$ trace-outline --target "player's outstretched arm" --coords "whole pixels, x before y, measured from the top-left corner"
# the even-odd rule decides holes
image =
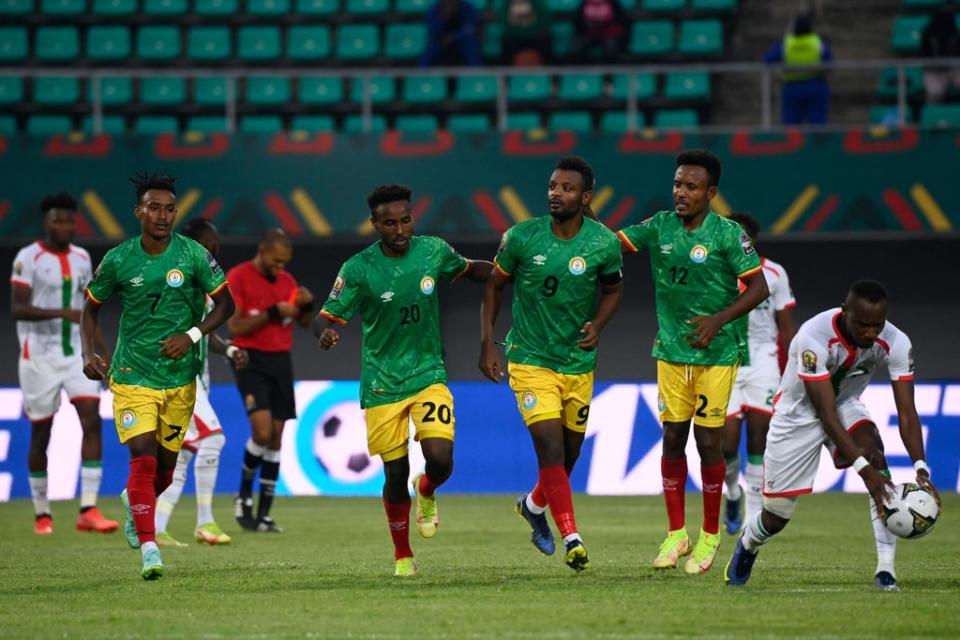
[[[593,350],[597,348],[600,336],[605,327],[615,314],[621,304],[623,293],[623,281],[610,284],[601,284],[601,295],[598,305],[597,312],[592,320],[587,322],[581,329],[582,338],[577,343],[579,347],[585,350]]]
[[[501,363],[496,351],[494,341],[495,324],[500,310],[503,289],[512,278],[498,269],[494,269],[485,284],[483,301],[481,309],[481,351],[478,365],[484,376],[497,384],[504,375]]]
[[[706,349],[713,339],[724,325],[746,314],[766,299],[769,294],[768,286],[762,272],[758,271],[742,280],[746,288],[731,305],[716,314],[709,316],[695,316],[686,322],[694,327],[685,337],[690,346],[697,349]]]
[[[99,330],[98,325],[100,304],[93,301],[88,298],[85,302],[81,314],[80,325],[81,350],[83,362],[83,372],[86,377],[95,380],[103,380],[107,377],[108,367],[105,361],[96,351],[96,335]]]
[[[913,381],[908,379],[891,381],[895,403],[898,415],[900,437],[917,470],[916,481],[934,496],[939,506],[941,504],[939,495],[931,480],[929,469],[926,465],[921,422],[915,406]]]
[[[483,260],[468,260],[468,268],[463,273],[461,277],[476,283],[485,283],[489,278],[493,270],[494,265],[491,261]]]
[[[209,334],[225,322],[234,313],[234,302],[228,288],[224,286],[211,296],[214,306],[197,327],[193,327],[186,332],[167,337],[160,341],[162,346],[160,350],[161,354],[175,360],[179,359],[189,352],[191,347],[204,336]]]

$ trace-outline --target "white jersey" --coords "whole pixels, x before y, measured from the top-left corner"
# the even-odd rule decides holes
[[[38,241],[21,249],[15,257],[11,278],[11,285],[31,288],[31,306],[48,309],[82,309],[85,288],[92,276],[91,260],[87,250],[71,244],[65,252],[58,253]],[[17,330],[22,359],[41,357],[68,357],[80,354],[79,324],[59,318],[39,321],[17,321]]]
[[[776,319],[776,312],[795,306],[796,302],[791,290],[787,273],[781,265],[769,259],[761,258],[762,272],[769,288],[769,296],[748,314],[748,344],[750,360],[750,366],[768,366],[772,363],[779,372],[777,362],[779,330]]]
[[[878,369],[886,366],[891,380],[909,380],[913,378],[914,366],[911,343],[908,336],[888,321],[884,326],[873,346],[865,350],[848,343],[842,336],[837,325],[842,310],[835,308],[816,315],[802,325],[790,345],[788,361],[774,401],[775,421],[786,424],[805,424],[818,419],[813,405],[805,391],[804,380],[832,380],[838,406],[859,398]]]

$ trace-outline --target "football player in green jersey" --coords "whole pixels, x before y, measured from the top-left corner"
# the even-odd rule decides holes
[[[544,554],[553,555],[556,546],[544,513],[548,506],[564,540],[566,564],[580,572],[590,563],[575,521],[569,476],[579,455],[586,431],[593,386],[593,373],[599,336],[618,308],[622,297],[621,250],[616,236],[602,224],[583,215],[591,200],[594,181],[593,170],[582,157],[561,157],[548,181],[548,215],[520,222],[505,233],[495,260],[496,269],[485,287],[479,369],[495,384],[504,375],[494,345],[494,329],[505,285],[513,283],[512,326],[505,341],[510,380],[521,415],[530,432],[538,459],[539,473],[537,487],[517,500],[516,511],[532,526],[531,542]]]
[[[202,369],[201,339],[226,321],[233,311],[233,303],[223,272],[214,257],[198,243],[172,231],[177,213],[175,179],[164,175],[142,174],[133,180],[136,190],[136,215],[141,224],[141,233],[107,252],[86,290],[87,298],[81,317],[81,341],[85,376],[95,380],[109,379],[119,440],[128,447],[131,458],[127,488],[120,494],[126,511],[125,534],[129,545],[142,551],[144,580],[162,577],[164,569],[155,538],[155,498],[171,483],[177,457],[194,409],[197,376]],[[118,342],[109,370],[94,346],[101,304],[116,293],[122,304]],[[215,305],[204,318],[207,295]]]
[[[426,538],[434,537],[439,520],[434,492],[452,473],[454,428],[453,399],[447,387],[447,377],[442,355],[437,284],[440,279],[451,281],[463,277],[474,282],[485,283],[494,265],[487,261],[465,259],[441,238],[414,235],[410,188],[400,185],[383,185],[373,190],[368,197],[372,222],[381,239],[348,260],[338,273],[328,299],[314,321],[314,332],[322,349],[331,350],[341,338],[334,326],[345,324],[356,312],[362,315],[361,405],[365,410],[369,453],[382,457],[385,474],[383,501],[395,550],[395,576],[414,576],[418,569],[408,540],[410,498],[406,484],[410,474],[408,454],[409,423],[412,418],[426,463],[426,470],[411,481],[416,498],[416,521],[420,534]]]
[[[676,567],[679,558],[689,555],[684,568],[687,573],[705,573],[711,567],[719,545],[719,513],[725,473],[722,438],[727,405],[739,364],[746,362],[746,315],[767,297],[768,289],[756,251],[741,226],[714,213],[709,206],[717,191],[721,173],[720,159],[708,150],[686,150],[677,156],[673,185],[674,211],[662,211],[619,232],[625,253],[648,249],[655,283],[658,330],[652,354],[658,361],[658,404],[664,429],[661,471],[670,530],[652,566],[659,569]],[[694,435],[701,461],[704,519],[695,549],[691,547],[684,520],[684,500],[687,471],[685,452],[692,418]],[[740,294],[738,280],[746,287]]]

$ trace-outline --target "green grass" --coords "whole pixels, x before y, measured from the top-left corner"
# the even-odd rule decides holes
[[[706,576],[688,576],[676,571],[655,573],[649,566],[666,528],[661,497],[625,498],[576,497],[578,520],[591,556],[591,570],[578,576],[563,565],[561,553],[546,558],[533,549],[524,523],[512,513],[512,496],[440,497],[442,527],[431,541],[412,534],[422,574],[406,581],[392,578],[393,558],[381,503],[376,499],[279,498],[274,516],[287,531],[281,535],[239,533],[229,518],[228,498],[216,499],[222,526],[236,536],[231,546],[162,550],[167,570],[162,580],[148,583],[139,578],[140,554],[127,548],[120,533],[110,535],[82,534],[71,529],[75,503],[55,503],[56,533],[44,539],[31,533],[32,509],[28,501],[0,504],[0,635],[4,638],[279,638],[619,638],[681,636],[741,638],[764,637],[957,637],[960,633],[960,529],[950,517],[960,511],[958,494],[944,495],[946,515],[927,538],[899,543],[897,564],[901,593],[878,593],[873,589],[874,546],[865,496],[832,494],[804,497],[794,523],[763,550],[748,587],[724,588],[720,579],[734,539],[725,536],[716,566]],[[175,514],[169,531],[186,542],[192,532],[194,501],[185,499]],[[688,495],[690,530],[699,526],[700,494]],[[106,516],[120,517],[119,499],[103,499]]]

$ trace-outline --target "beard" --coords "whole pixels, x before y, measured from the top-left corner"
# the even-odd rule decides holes
[[[550,215],[558,222],[565,222],[571,219],[583,211],[579,206],[574,210],[562,209],[555,211],[550,210]]]

